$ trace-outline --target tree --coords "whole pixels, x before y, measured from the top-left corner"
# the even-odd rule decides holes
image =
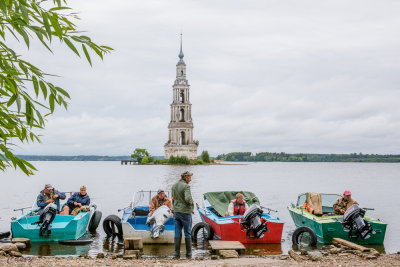
[[[69,96],[68,92],[46,80],[51,75],[44,72],[18,55],[6,42],[13,38],[18,40],[22,39],[28,49],[33,40],[39,40],[52,54],[51,45],[52,41],[57,40],[68,47],[78,56],[84,54],[90,65],[92,65],[89,51],[92,51],[103,60],[103,55],[111,51],[110,47],[97,45],[87,36],[81,35],[73,21],[79,19],[67,5],[67,0],[10,0],[0,0],[0,128],[0,170],[4,171],[8,167],[20,168],[27,175],[33,174],[35,167],[28,162],[15,156],[12,150],[16,142],[41,142],[34,130],[45,128],[45,117],[53,113],[56,106],[62,106],[67,109]],[[76,45],[82,46],[79,50]]]
[[[149,162],[149,158],[146,156],[144,156],[140,163],[143,164],[148,164]]]
[[[202,151],[201,158],[204,163],[210,163],[210,158],[209,154],[207,150],[203,150],[205,151]]]
[[[137,163],[142,163],[143,158],[146,157],[147,157],[147,161],[149,157],[150,156],[146,149],[136,148],[134,152],[131,156],[132,160],[139,162]]]

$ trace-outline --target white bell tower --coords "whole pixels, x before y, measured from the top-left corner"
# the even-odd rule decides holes
[[[181,38],[179,60],[176,66],[176,79],[173,86],[173,101],[171,105],[171,120],[168,127],[169,131],[169,138],[167,142],[164,146],[165,152],[165,158],[168,159],[172,156],[185,156],[190,159],[193,160],[197,159],[197,146],[193,141],[193,125],[191,113],[190,92],[189,90],[190,86],[186,77],[186,65],[183,59],[184,55],[182,51],[182,33]]]

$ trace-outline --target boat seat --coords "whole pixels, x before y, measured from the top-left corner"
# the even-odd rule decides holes
[[[136,208],[132,211],[135,212],[135,216],[148,216],[149,212],[149,210],[139,209]]]

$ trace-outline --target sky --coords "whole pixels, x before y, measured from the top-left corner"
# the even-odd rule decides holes
[[[206,149],[212,156],[235,151],[305,153],[360,153],[399,154],[400,148],[400,1],[357,1],[300,1],[256,0],[248,1],[226,0],[215,1],[203,0],[148,0],[144,1],[128,0],[75,0],[67,2],[82,18],[75,24],[96,42],[116,49],[102,60],[93,59],[93,67],[59,43],[53,42],[54,56],[36,42],[27,50],[22,44],[13,43],[15,50],[43,70],[60,76],[50,79],[70,93],[71,99],[68,111],[58,108],[52,116],[47,117],[46,129],[40,132],[42,143],[19,144],[13,151],[18,154],[33,155],[130,155],[136,147],[145,148],[153,155],[164,155],[163,146],[167,140],[172,90],[179,50],[180,33],[183,32],[183,49],[190,89],[194,127],[194,139],[199,140],[199,154]]]

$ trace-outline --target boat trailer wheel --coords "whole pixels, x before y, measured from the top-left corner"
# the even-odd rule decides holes
[[[209,224],[202,222],[198,222],[200,223],[195,224],[193,228],[192,229],[191,234],[193,242],[197,243],[199,234],[202,234],[202,241],[204,242],[210,240],[212,240],[214,235],[214,232],[212,228]]]
[[[314,231],[308,227],[300,227],[296,229],[292,235],[292,240],[293,244],[298,246],[301,247],[309,247],[316,246],[317,242],[317,237]]]
[[[114,215],[110,215],[106,217],[103,222],[103,228],[107,236],[117,236],[120,238],[124,237],[123,236],[121,219],[118,216]]]

